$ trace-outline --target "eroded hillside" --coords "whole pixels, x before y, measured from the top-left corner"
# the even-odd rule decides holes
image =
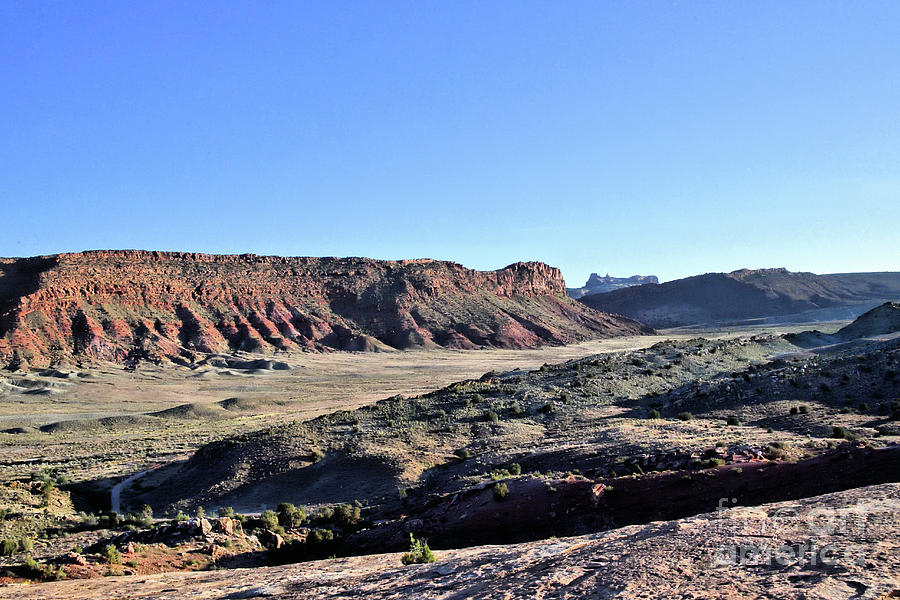
[[[331,349],[365,351],[436,347],[463,348],[492,347],[522,348],[643,332],[648,329],[629,319],[597,312],[568,298],[560,271],[541,263],[517,263],[496,271],[473,271],[454,263],[429,260],[379,261],[362,258],[292,258],[250,255],[231,256],[139,251],[99,251],[24,259],[4,259],[0,264],[0,362],[11,367],[45,366],[83,357],[127,362],[168,360],[189,364],[204,355],[239,350],[258,352]]]

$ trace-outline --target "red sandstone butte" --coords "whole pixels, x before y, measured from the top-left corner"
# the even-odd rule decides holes
[[[631,319],[599,312],[568,298],[560,271],[540,262],[517,263],[495,271],[474,271],[455,263],[430,260],[381,261],[363,258],[320,258],[205,254],[123,250],[74,253],[20,259],[0,259],[0,366],[47,366],[71,359],[99,359],[128,363],[142,360],[186,362],[204,354],[242,350],[259,352],[347,350],[360,351],[438,347],[463,348],[492,347],[519,348],[646,332],[646,328]]]

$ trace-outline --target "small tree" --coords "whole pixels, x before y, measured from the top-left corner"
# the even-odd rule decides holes
[[[50,506],[55,488],[56,488],[54,481],[50,479],[46,479],[43,483],[42,488],[42,508],[46,508]]]
[[[411,532],[410,534],[410,550],[402,555],[401,560],[404,565],[432,563],[436,561],[436,557],[428,546],[427,541],[417,540]]]
[[[500,501],[504,500],[508,497],[509,493],[508,486],[504,483],[501,482],[494,485],[493,494],[495,500]]]
[[[151,506],[145,504],[142,507],[138,516],[138,520],[140,525],[148,527],[153,524],[153,511]]]
[[[323,544],[331,542],[334,540],[334,533],[332,530],[324,528],[317,528],[308,533],[307,543],[312,544]]]
[[[286,529],[293,529],[300,526],[306,519],[307,515],[303,509],[295,507],[292,503],[285,502],[278,505],[277,510],[278,523]]]
[[[105,546],[103,554],[105,560],[110,564],[121,564],[121,555],[114,545],[110,544]]]
[[[275,530],[275,528],[279,526],[279,522],[278,515],[274,511],[270,510],[266,510],[261,513],[260,518],[263,524],[263,527],[268,530]]]
[[[361,510],[359,506],[346,504],[340,504],[335,507],[335,517],[338,523],[343,527],[351,527],[357,524],[361,518]]]

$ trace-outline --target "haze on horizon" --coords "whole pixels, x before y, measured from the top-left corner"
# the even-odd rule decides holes
[[[519,260],[540,260],[561,268],[569,286],[581,286],[592,271],[620,276],[655,274],[663,281],[713,271],[779,266],[818,273],[900,270],[900,36],[900,4],[813,2],[695,5],[565,3],[341,4],[306,6],[285,2],[216,5],[8,2],[0,5],[0,115],[0,197],[5,221],[0,256],[23,256],[108,247],[229,253],[447,259],[478,269],[494,269]]]

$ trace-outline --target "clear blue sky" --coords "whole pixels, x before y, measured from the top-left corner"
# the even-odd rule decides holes
[[[562,268],[569,285],[581,284],[590,272],[658,274],[663,279],[743,267],[778,266],[820,272],[900,269],[900,2],[295,2],[51,2],[5,0],[0,5],[0,257],[102,248],[180,249],[211,252],[452,259],[474,268],[493,269],[518,260],[542,260]]]

